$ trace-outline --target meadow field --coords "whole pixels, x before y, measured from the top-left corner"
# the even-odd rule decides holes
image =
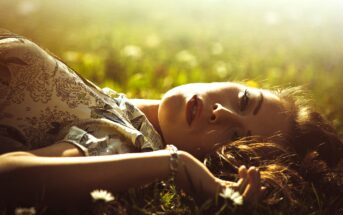
[[[118,0],[84,0],[80,1],[60,0],[51,1],[43,0],[0,0],[0,27],[25,36],[55,54],[74,69],[98,85],[126,93],[129,97],[158,99],[168,89],[181,84],[195,82],[238,81],[255,87],[278,88],[302,85],[308,91],[314,105],[337,129],[339,135],[343,138],[343,19],[341,14],[343,3],[337,0],[322,1],[296,0],[242,0],[238,1],[220,0],[189,0],[185,1],[131,0],[122,1]]]
[[[339,1],[323,4],[318,1],[281,1],[275,2],[270,0],[258,1],[254,0],[236,1],[214,0],[162,1],[152,0],[104,1],[86,0],[82,1],[2,0],[0,4],[1,19],[0,26],[27,37],[54,53],[74,69],[99,85],[110,87],[118,91],[127,93],[129,97],[158,98],[167,90],[174,86],[192,82],[235,81],[244,81],[254,86],[272,88],[302,85],[308,90],[317,108],[329,118],[342,134],[343,124],[343,100],[341,94],[343,90],[343,19],[339,12],[343,7]]]

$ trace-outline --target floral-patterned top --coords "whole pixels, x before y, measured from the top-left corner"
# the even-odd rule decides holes
[[[107,88],[101,89],[79,75],[63,63],[32,42],[19,37],[6,37],[0,38],[0,153],[21,150],[31,150],[47,146],[60,141],[65,141],[75,145],[86,155],[102,155],[162,149],[163,145],[161,138],[142,112],[130,103],[125,96]]]

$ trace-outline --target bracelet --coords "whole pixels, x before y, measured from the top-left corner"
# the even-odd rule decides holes
[[[177,154],[178,149],[173,145],[168,145],[167,144],[166,149],[170,151],[170,156],[171,154],[170,161],[170,166],[171,174],[171,178],[174,179],[178,170],[178,152]]]

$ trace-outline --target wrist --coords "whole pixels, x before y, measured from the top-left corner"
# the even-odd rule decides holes
[[[179,161],[178,171],[175,178],[175,182],[182,188],[187,192],[196,193],[201,194],[201,196],[213,197],[218,194],[221,188],[220,179],[216,178],[206,167],[206,166],[193,156],[187,152],[183,151],[178,151]]]
[[[173,145],[167,145],[166,148],[169,152],[170,153],[169,166],[171,179],[174,180],[177,173],[179,169],[178,170],[179,164],[179,160],[178,149]]]

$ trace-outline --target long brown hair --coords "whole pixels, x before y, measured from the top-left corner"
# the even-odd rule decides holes
[[[259,169],[263,186],[267,187],[268,192],[264,197],[264,202],[270,205],[274,205],[286,199],[292,205],[297,205],[300,201],[300,196],[305,189],[313,185],[321,191],[337,192],[339,196],[343,193],[342,188],[343,144],[332,126],[318,113],[313,110],[303,90],[299,87],[287,88],[289,89],[274,91],[280,98],[284,105],[291,122],[291,131],[287,134],[281,134],[285,140],[285,144],[274,143],[271,138],[266,140],[256,137],[250,137],[241,139],[221,146],[206,157],[205,163],[210,170],[218,177],[229,180],[236,180],[238,169],[241,165],[250,166],[255,166]]]

